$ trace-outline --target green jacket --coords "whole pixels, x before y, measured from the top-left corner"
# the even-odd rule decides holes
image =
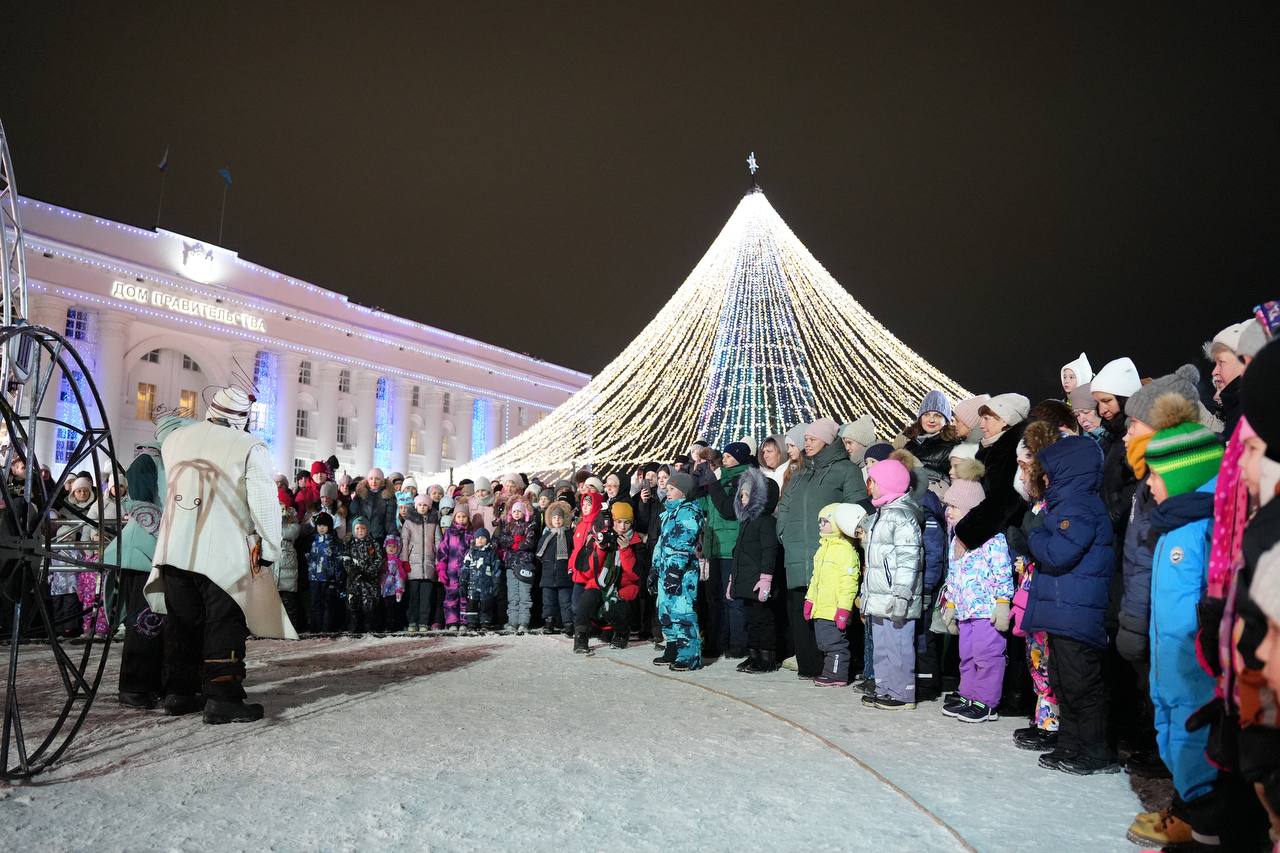
[[[850,461],[841,443],[835,442],[823,448],[816,456],[806,459],[804,468],[793,475],[781,497],[777,513],[778,537],[783,547],[787,587],[793,589],[808,588],[813,571],[813,559],[819,547],[818,515],[824,506],[834,503],[862,503],[870,510],[862,469]]]
[[[706,516],[703,534],[703,556],[707,559],[731,559],[736,545],[740,523],[737,518],[725,519],[716,508],[709,495],[703,494],[698,501]],[[721,469],[719,482],[725,493],[736,499],[736,481],[749,467],[744,464]]]

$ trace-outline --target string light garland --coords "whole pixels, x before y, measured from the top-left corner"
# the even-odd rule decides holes
[[[824,415],[841,422],[871,413],[882,438],[914,419],[925,393],[937,388],[954,401],[971,395],[896,337],[865,310],[806,249],[757,188],[744,197],[693,272],[642,332],[589,384],[528,430],[454,471],[455,478],[507,471],[562,472],[577,464],[609,469],[674,458],[697,437],[719,446],[746,436],[759,440]]]

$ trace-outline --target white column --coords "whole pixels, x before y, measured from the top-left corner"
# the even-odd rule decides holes
[[[292,484],[295,475],[293,463],[296,434],[296,417],[298,393],[298,372],[301,359],[296,353],[284,351],[276,353],[276,400],[272,452],[273,462],[277,471],[285,472]]]
[[[408,475],[409,467],[409,441],[411,426],[411,398],[414,381],[404,378],[396,378],[390,381],[392,385],[392,421],[391,464],[392,468]]]
[[[337,363],[327,362],[313,363],[313,382],[316,386],[316,392],[318,409],[315,435],[319,457],[324,458],[337,451],[336,434],[338,411],[338,375],[343,366]]]
[[[443,430],[442,392],[438,389],[430,386],[422,386],[424,410],[424,446],[425,466],[428,473],[441,470]]]
[[[486,435],[486,452],[498,447],[503,441],[503,417],[504,405],[498,400],[489,400],[487,406]]]
[[[123,362],[130,320],[127,316],[100,308],[94,321],[97,344],[95,353],[93,378],[102,401],[107,426],[122,426],[121,415],[123,405],[122,388],[127,371]]]
[[[44,326],[60,334],[65,331],[66,311],[71,306],[67,300],[46,294],[32,294],[29,306],[30,319],[34,325]],[[37,426],[35,440],[35,455],[38,462],[49,467],[55,478],[59,478],[60,466],[55,460],[55,448],[57,427],[47,422],[42,422]],[[50,377],[49,384],[38,411],[39,416],[45,418],[56,418],[58,398],[62,376],[61,371],[55,369]],[[42,356],[42,376],[49,366]]]
[[[454,391],[451,400],[451,418],[455,427],[455,437],[456,447],[454,455],[456,464],[463,464],[471,460],[472,456],[471,448],[472,426],[472,402],[470,398]]]
[[[357,418],[355,434],[354,463],[356,470],[354,476],[362,476],[373,466],[374,452],[374,441],[377,413],[376,385],[379,374],[366,370],[354,370],[352,389]]]

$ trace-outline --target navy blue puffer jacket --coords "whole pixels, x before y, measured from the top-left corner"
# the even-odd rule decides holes
[[[1102,649],[1109,643],[1103,621],[1108,607],[1110,583],[1116,562],[1113,525],[1100,495],[1103,458],[1097,444],[1087,437],[1065,437],[1038,454],[1049,483],[1046,493],[1046,510],[1043,525],[1028,534],[1028,545],[1037,567],[1022,625],[1027,632],[1043,630],[1051,634],[1063,635]]]

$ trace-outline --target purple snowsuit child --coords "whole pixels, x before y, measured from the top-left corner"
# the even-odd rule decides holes
[[[463,598],[460,587],[460,578],[463,562],[472,544],[473,534],[470,528],[470,519],[468,509],[465,504],[455,508],[452,524],[444,530],[436,549],[436,565],[437,579],[445,588],[444,602],[445,626],[456,626],[462,623]]]

